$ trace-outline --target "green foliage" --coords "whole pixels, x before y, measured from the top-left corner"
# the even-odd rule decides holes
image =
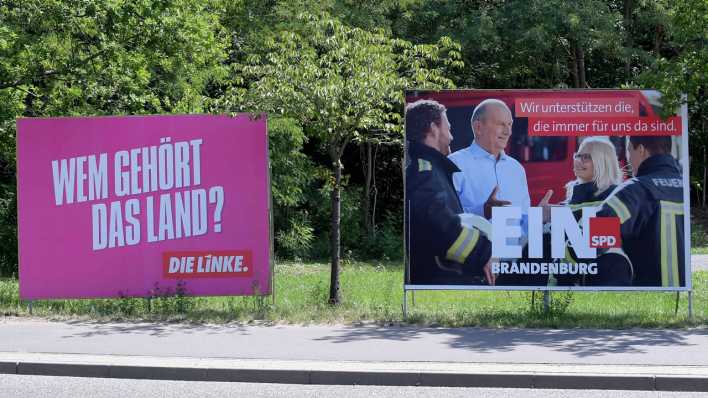
[[[311,249],[314,238],[314,230],[307,219],[303,217],[292,216],[289,220],[289,228],[280,230],[276,234],[276,241],[280,250],[277,250],[278,255],[288,258],[300,259],[309,257],[309,250]]]
[[[708,233],[706,233],[706,229],[704,225],[700,224],[692,224],[691,229],[691,247],[700,248],[704,248],[708,247]]]
[[[385,213],[381,221],[377,224],[373,235],[369,236],[361,219],[361,190],[360,186],[354,186],[347,180],[342,191],[341,203],[342,213],[341,225],[342,233],[342,251],[345,257],[364,260],[381,260],[385,261],[402,260],[403,254],[402,221],[399,214]],[[322,189],[311,193],[308,199],[309,206],[318,210],[311,214],[311,225],[316,233],[308,251],[299,257],[305,259],[323,259],[329,256],[330,231],[330,218],[329,209],[323,206],[317,207],[313,204],[322,201],[326,201],[330,194],[332,188],[325,185]]]
[[[268,122],[268,128],[271,170],[271,190],[274,206],[274,230],[276,252],[279,257],[298,258],[308,258],[314,237],[314,230],[309,221],[306,203],[306,192],[311,189],[316,173],[316,164],[302,152],[303,147],[307,140],[302,129],[293,119],[281,118],[270,118]]]
[[[17,202],[15,192],[3,188],[6,192],[0,200],[0,276],[18,276],[18,271],[17,265],[18,261],[17,230]]]
[[[17,199],[15,191],[16,182],[15,177],[14,153],[12,154],[0,151],[0,276],[16,276],[18,272],[17,266],[18,262],[17,229]]]
[[[691,240],[690,244],[692,249],[699,249],[703,252],[708,251],[708,215],[704,208],[694,208],[691,212]]]
[[[400,131],[400,116],[396,107],[402,106],[401,91],[408,85],[430,88],[450,87],[452,83],[445,75],[446,71],[459,64],[457,46],[448,39],[442,39],[438,45],[413,45],[403,40],[391,39],[379,30],[371,32],[347,26],[327,15],[298,14],[290,23],[293,27],[266,38],[259,53],[250,54],[240,63],[234,64],[234,73],[251,83],[249,87],[234,86],[220,104],[221,108],[231,111],[250,110],[267,111],[272,115],[282,115],[295,120],[304,128],[308,136],[319,141],[330,156],[332,151],[340,153],[345,145],[352,141],[361,141],[378,132]]]
[[[692,156],[690,181],[694,187],[701,191],[705,188],[706,153],[708,149],[708,4],[705,0],[679,0],[668,2],[657,2],[665,11],[666,33],[657,39],[656,50],[659,50],[658,59],[640,75],[639,81],[642,86],[659,89],[663,94],[662,101],[662,110],[666,115],[676,112],[681,105],[686,105],[688,110],[690,150]]]
[[[301,151],[307,139],[301,127],[292,119],[274,117],[268,120],[269,153],[271,166],[271,192],[276,206],[292,208],[301,204],[304,199],[304,191],[309,183],[313,180],[313,162]]]
[[[641,83],[645,86],[659,89],[664,95],[662,99],[663,107],[666,113],[674,112],[682,104],[688,104],[691,139],[703,146],[708,145],[708,127],[706,123],[708,119],[708,98],[706,90],[708,86],[708,3],[703,0],[679,0],[672,1],[667,13],[669,28],[668,40],[672,48],[679,51],[678,55],[674,52],[669,56],[660,56],[653,65],[641,75]]]
[[[305,0],[296,2],[281,0],[232,1],[222,0],[140,0],[134,1],[0,0],[0,275],[17,274],[15,171],[15,118],[36,116],[268,111],[275,246],[279,257],[326,257],[331,225],[330,193],[336,182],[331,172],[342,169],[342,250],[353,258],[401,258],[401,175],[403,90],[407,88],[436,89],[456,86],[482,88],[561,88],[584,84],[590,87],[619,87],[656,88],[663,92],[667,112],[685,101],[689,107],[692,185],[704,190],[702,151],[708,148],[706,91],[708,71],[708,4],[704,0],[610,1],[515,0],[462,2],[431,0]],[[353,144],[365,143],[384,148],[374,167],[378,189],[375,223],[363,226],[361,161]]]
[[[244,62],[234,63],[233,70],[247,86],[237,84],[230,88],[226,96],[217,106],[228,111],[263,111],[295,120],[328,155],[332,172],[331,189],[331,224],[332,287],[330,298],[331,303],[339,302],[338,270],[340,247],[340,218],[339,197],[342,184],[342,158],[348,144],[376,140],[401,140],[401,92],[409,84],[429,88],[451,86],[451,81],[443,76],[444,71],[456,65],[456,46],[448,40],[442,39],[441,46],[416,46],[399,39],[391,39],[382,30],[368,31],[348,26],[325,13],[319,14],[304,12],[295,16],[285,29],[272,35],[266,35],[262,50],[245,56]]]
[[[149,293],[147,300],[149,300],[149,311],[164,315],[183,314],[191,310],[195,303],[199,299],[187,297],[188,290],[186,282],[182,281],[178,281],[174,290],[170,288],[163,288],[156,282]]]
[[[122,297],[115,301],[116,305],[115,311],[116,311],[118,315],[128,317],[135,316],[140,310],[144,300],[143,299],[135,298]]]
[[[208,87],[226,76],[227,36],[218,21],[219,2],[209,1],[178,0],[167,2],[159,0],[119,1],[8,0],[0,3],[0,154],[0,221],[2,228],[0,234],[0,271],[6,275],[17,271],[15,181],[15,117],[112,114],[191,113],[203,111]]]
[[[361,258],[370,259],[379,259],[385,261],[402,261],[404,252],[403,241],[403,223],[399,214],[387,213],[382,222],[378,224],[375,228],[374,234],[365,238],[363,245],[364,254]]]
[[[533,317],[544,317],[551,319],[561,317],[569,310],[574,300],[574,292],[570,291],[566,292],[550,292],[548,307],[546,308],[544,301],[544,293],[540,291],[538,292],[527,292],[526,294],[529,305],[529,315]]]
[[[179,313],[175,297],[164,298],[164,303],[151,302],[149,307],[146,299],[36,301],[33,305],[35,316],[73,319],[80,317],[94,319],[202,322],[252,322],[257,319],[262,323],[357,323],[368,321],[384,324],[404,324],[458,327],[464,326],[550,328],[622,328],[641,327],[647,328],[706,327],[708,319],[708,272],[693,273],[694,319],[688,320],[685,295],[682,295],[678,314],[674,314],[675,294],[659,292],[553,292],[551,312],[545,313],[542,308],[542,294],[536,293],[536,310],[531,309],[528,292],[469,292],[419,291],[415,293],[415,306],[409,301],[409,317],[404,320],[401,309],[403,273],[401,263],[365,262],[352,261],[342,268],[343,303],[336,307],[327,305],[328,264],[306,263],[278,263],[275,269],[275,304],[271,305],[268,298],[238,297],[183,297],[188,304]],[[27,315],[27,307],[18,301],[17,280],[0,279],[0,314]]]
[[[34,0],[4,2],[0,12],[6,39],[0,43],[0,88],[23,91],[24,116],[123,113],[199,112],[201,108],[201,90],[211,80],[223,76],[221,63],[225,58],[225,36],[213,12],[209,12],[208,3],[184,0],[170,2],[146,0],[135,2],[114,2],[92,1],[77,2]]]

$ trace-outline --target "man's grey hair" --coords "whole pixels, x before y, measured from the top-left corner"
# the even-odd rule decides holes
[[[490,105],[498,105],[504,108],[511,114],[511,110],[506,104],[506,103],[498,99],[489,98],[483,101],[478,104],[474,110],[470,121],[472,128],[473,132],[476,137],[476,133],[474,130],[474,121],[481,121],[484,116],[487,112]]]

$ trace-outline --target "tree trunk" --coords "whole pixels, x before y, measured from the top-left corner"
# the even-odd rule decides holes
[[[573,78],[573,87],[577,88],[580,87],[579,82],[579,75],[577,57],[576,48],[576,44],[572,42],[570,51],[572,59],[571,66],[571,74]]]
[[[369,238],[373,237],[373,225],[372,218],[371,199],[373,175],[373,169],[372,146],[370,143],[362,143],[360,147],[361,151],[364,176],[365,183],[363,195],[363,204],[362,209],[363,221]]]
[[[632,0],[623,0],[623,21],[625,32],[625,45],[628,49],[633,47],[633,41],[631,32],[632,26],[632,9],[633,7]],[[625,76],[628,82],[631,80],[631,59],[629,55],[625,61]]]
[[[702,168],[703,166],[703,174],[702,197],[702,206],[705,207],[706,205],[706,185],[708,182],[708,164],[707,166],[708,157],[707,153],[708,151],[708,147],[704,145],[703,150],[703,162]]]
[[[585,65],[584,60],[585,62],[584,55],[584,50],[580,44],[576,43],[575,48],[575,58],[577,65],[577,70],[578,74],[577,83],[578,84],[577,88],[586,88]]]
[[[370,216],[371,232],[371,236],[375,238],[376,234],[376,218],[377,200],[378,190],[376,184],[376,154],[377,150],[375,150],[372,159],[372,179],[371,186],[372,190],[371,194],[372,198],[370,203],[371,209]]]
[[[663,41],[664,28],[662,24],[657,24],[655,27],[654,48],[655,56],[659,57]]]
[[[341,153],[332,156],[333,162],[335,182],[331,194],[331,242],[330,246],[331,258],[331,278],[329,300],[329,304],[338,304],[341,300],[339,275],[340,265],[340,246],[341,240],[340,236],[341,198],[341,178],[342,172]]]

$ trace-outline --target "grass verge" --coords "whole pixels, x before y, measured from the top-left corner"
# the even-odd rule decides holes
[[[702,271],[693,273],[693,320],[688,321],[686,293],[681,294],[678,315],[674,314],[676,293],[594,292],[554,292],[550,311],[546,313],[542,310],[541,295],[537,294],[533,307],[530,292],[420,291],[415,293],[415,305],[410,307],[409,318],[404,320],[402,314],[402,268],[400,264],[380,264],[349,262],[344,266],[342,274],[343,303],[335,307],[328,305],[329,269],[327,263],[288,263],[277,264],[275,278],[275,304],[271,297],[159,297],[151,299],[135,298],[37,301],[33,303],[33,315],[52,319],[83,318],[103,320],[212,322],[216,323],[260,321],[266,323],[352,323],[367,321],[383,323],[443,326],[523,327],[544,328],[627,328],[634,327],[657,328],[676,328],[708,325],[708,272]],[[4,315],[28,316],[27,305],[19,301],[17,280],[3,278],[0,282],[0,310]]]

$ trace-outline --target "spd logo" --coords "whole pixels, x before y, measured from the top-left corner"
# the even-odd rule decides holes
[[[620,220],[618,217],[594,217],[589,219],[590,237],[590,247],[597,248],[610,248],[621,247]]]

